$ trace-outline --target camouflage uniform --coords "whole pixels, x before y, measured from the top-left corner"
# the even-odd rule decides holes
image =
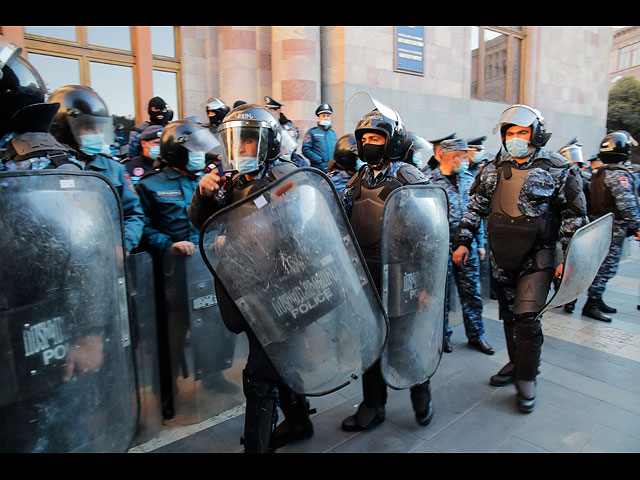
[[[450,251],[447,278],[447,293],[445,303],[445,334],[449,337],[453,334],[448,322],[451,298],[452,283],[455,281],[458,291],[461,305],[466,336],[471,342],[483,338],[484,328],[482,317],[483,304],[480,289],[480,269],[477,248],[484,248],[484,229],[481,223],[476,236],[473,238],[467,262],[462,269],[453,263]],[[450,243],[453,239],[469,199],[469,190],[474,181],[475,176],[467,171],[457,174],[458,185],[453,185],[441,171],[439,167],[433,170],[431,183],[441,187],[446,191],[449,202],[449,215]]]
[[[629,236],[634,236],[636,231],[640,231],[640,207],[635,193],[637,189],[632,173],[618,165],[604,165],[593,170],[592,182],[596,179],[598,170],[604,170],[602,180],[606,189],[613,198],[614,203],[611,207],[615,214],[611,247],[596,276],[588,290],[588,298],[594,300],[600,300],[606,287],[607,282],[615,275],[621,255],[624,239]],[[592,215],[594,220],[598,215]]]
[[[540,319],[535,319],[544,305],[556,267],[555,248],[559,240],[565,248],[575,231],[587,223],[586,204],[579,175],[576,169],[564,157],[540,148],[524,163],[520,164],[504,151],[480,170],[471,189],[470,200],[460,222],[453,244],[453,250],[462,245],[470,249],[484,216],[490,218],[488,233],[490,248],[490,258],[510,362],[515,368],[516,380],[533,381],[536,377],[543,337]],[[519,220],[536,224],[535,235],[529,238],[529,243],[522,243],[525,237],[515,224],[498,225],[498,216],[491,224],[492,200],[498,186],[498,179],[502,171],[505,179],[523,174],[517,171],[528,170],[517,197],[517,208],[522,215],[512,218],[512,222]],[[513,231],[508,238],[509,245],[498,244],[500,228],[504,232]],[[540,225],[536,220],[543,220],[547,215],[551,219]],[[513,305],[517,295],[518,303]]]

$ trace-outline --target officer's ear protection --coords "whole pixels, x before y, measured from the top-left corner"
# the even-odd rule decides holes
[[[526,105],[520,105],[525,108],[526,108],[535,114],[537,120],[537,124],[533,129],[531,140],[531,143],[536,147],[543,147],[547,143],[550,138],[552,134],[545,131],[545,127],[544,118],[539,111]]]

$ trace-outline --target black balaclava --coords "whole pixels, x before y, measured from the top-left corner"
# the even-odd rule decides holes
[[[169,122],[168,115],[167,106],[164,100],[160,97],[155,96],[149,102],[148,114],[149,114],[151,124],[160,125],[165,125]],[[160,111],[152,111],[152,107],[160,109]]]

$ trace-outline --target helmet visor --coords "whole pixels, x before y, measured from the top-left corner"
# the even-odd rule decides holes
[[[208,130],[204,128],[199,129],[199,130],[185,134],[179,136],[176,140],[179,144],[191,152],[208,152],[220,144],[213,134]]]
[[[223,124],[220,133],[223,146],[225,150],[221,166],[224,171],[236,170],[245,173],[249,171],[257,170],[259,166],[263,164],[267,156],[268,144],[268,129],[260,123],[240,121],[232,121]]]
[[[70,130],[77,144],[82,146],[83,142],[82,137],[89,135],[102,135],[105,144],[110,145],[114,140],[114,127],[112,117],[100,117],[77,112],[72,109],[67,111],[67,119]]]
[[[520,126],[531,126],[541,115],[534,109],[528,106],[522,105],[513,105],[505,110],[493,128],[493,134],[497,133],[503,124],[512,124]]]
[[[582,148],[574,145],[571,145],[562,150],[561,154],[571,162],[574,164],[581,165],[585,163],[584,160]]]
[[[11,65],[16,58],[22,53],[22,48],[12,42],[1,36],[0,37],[0,80],[2,77],[2,69],[7,65]]]

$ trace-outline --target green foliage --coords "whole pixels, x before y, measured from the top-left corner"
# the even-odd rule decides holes
[[[640,139],[640,82],[634,77],[629,76],[622,78],[616,82],[609,92],[609,96],[607,126],[607,131],[619,130],[619,129],[628,131],[635,139]],[[632,154],[633,159],[637,161],[638,155],[637,148],[634,148]]]

